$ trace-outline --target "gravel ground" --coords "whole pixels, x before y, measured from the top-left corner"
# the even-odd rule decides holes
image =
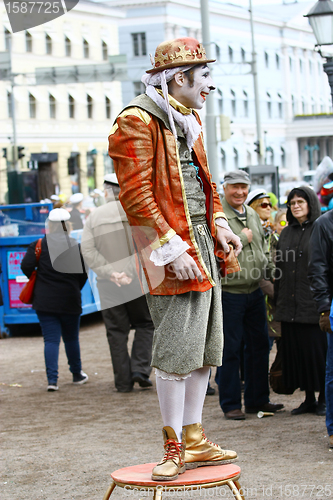
[[[63,347],[61,345],[59,391],[55,393],[47,393],[43,356],[43,341],[41,335],[17,336],[0,340],[1,350],[1,476],[1,500],[102,500],[110,481],[111,471],[125,466],[158,461],[162,455],[161,420],[155,388],[147,390],[137,388],[130,394],[119,394],[114,390],[110,356],[103,323],[97,314],[83,320],[80,336],[83,368],[89,375],[89,382],[82,386],[73,386]],[[312,499],[333,498],[333,453],[328,448],[325,418],[312,415],[290,416],[290,410],[301,403],[304,395],[298,391],[291,396],[271,395],[271,401],[285,403],[285,410],[271,418],[258,419],[256,415],[248,415],[245,421],[226,421],[219,407],[217,395],[206,398],[203,421],[206,433],[211,440],[218,442],[222,447],[237,450],[242,471],[240,482],[247,500],[256,499],[260,500],[294,498]],[[117,487],[110,499],[116,500],[135,496]],[[216,497],[233,498],[229,490],[214,491]],[[190,497],[212,496],[213,490],[203,490]],[[190,498],[186,495],[178,494],[176,498]],[[145,495],[141,494],[135,497],[139,500]]]

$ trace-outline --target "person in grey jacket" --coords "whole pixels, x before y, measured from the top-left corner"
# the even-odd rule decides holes
[[[152,371],[150,367],[154,327],[150,315],[147,303],[138,279],[131,233],[125,213],[118,199],[119,187],[116,174],[109,174],[104,177],[104,190],[107,203],[95,209],[87,218],[82,237],[82,253],[86,263],[97,274],[97,285],[100,297],[102,315],[105,324],[113,368],[115,385],[118,392],[131,392],[136,381],[143,388],[153,386],[149,376]],[[135,336],[130,357],[127,346],[130,329],[135,329]]]
[[[264,297],[259,285],[262,278],[273,280],[274,266],[271,261],[260,219],[257,213],[251,208],[244,204],[249,192],[250,179],[246,171],[235,171],[225,174],[224,181],[224,197],[222,201],[224,212],[227,217],[231,230],[240,237],[243,248],[238,258],[242,270],[229,276],[222,280],[222,292],[224,343],[222,366],[217,368],[216,379],[219,387],[220,405],[227,419],[240,420],[245,419],[245,414],[242,410],[240,377],[239,372],[241,351],[244,341],[244,369],[245,383],[244,400],[246,413],[255,413],[261,411],[274,412],[283,408],[283,404],[274,404],[269,401],[268,371],[269,343]]]

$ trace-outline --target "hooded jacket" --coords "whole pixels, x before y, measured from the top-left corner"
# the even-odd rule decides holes
[[[310,241],[310,256],[308,276],[311,284],[311,289],[317,305],[318,312],[330,311],[333,294],[333,209],[319,218],[313,225],[313,230]]]
[[[282,231],[277,245],[276,256],[275,290],[276,308],[275,320],[279,321],[294,323],[307,323],[314,324],[318,323],[319,316],[315,302],[310,287],[310,283],[308,277],[308,268],[310,239],[313,228],[313,223],[320,215],[321,211],[319,201],[315,192],[310,188],[302,185],[299,189],[303,191],[307,196],[309,200],[309,206],[310,212],[307,220],[301,224],[294,218],[289,207],[287,211],[287,218],[289,225]]]

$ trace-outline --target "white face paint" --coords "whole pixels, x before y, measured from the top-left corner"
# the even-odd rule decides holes
[[[202,108],[206,100],[206,98],[212,90],[215,90],[215,86],[210,74],[210,71],[207,65],[204,65],[195,67],[193,71],[194,75],[194,80],[192,84],[190,82],[186,71],[184,74],[185,76],[184,82],[182,86],[179,90],[178,99],[183,105],[189,108],[200,109]]]

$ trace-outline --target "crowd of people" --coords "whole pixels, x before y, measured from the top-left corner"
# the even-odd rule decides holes
[[[142,389],[151,387],[151,367],[155,368],[156,386],[163,422],[164,456],[152,472],[153,480],[173,480],[188,468],[234,462],[237,452],[223,449],[206,438],[202,426],[202,411],[211,369],[215,367],[221,409],[228,420],[244,420],[247,413],[282,411],[283,404],[270,402],[269,375],[269,355],[274,339],[281,357],[283,382],[289,394],[297,389],[305,392],[305,401],[290,414],[315,413],[320,416],[326,415],[330,442],[333,447],[333,345],[329,318],[333,285],[332,267],[333,211],[321,217],[318,197],[311,188],[304,186],[291,190],[285,208],[278,208],[276,197],[262,189],[250,190],[250,178],[244,170],[225,173],[222,194],[218,193],[210,175],[203,143],[199,116],[192,109],[202,109],[207,95],[215,89],[203,46],[195,39],[186,37],[160,44],[156,52],[154,65],[143,78],[147,93],[137,97],[119,114],[109,136],[109,153],[113,160],[115,172],[104,177],[105,203],[95,209],[83,223],[80,211],[82,193],[73,194],[71,213],[58,205],[49,214],[49,233],[42,241],[33,306],[39,317],[45,344],[45,360],[49,391],[57,390],[59,341],[63,338],[74,383],[84,384],[88,379],[81,366],[78,337],[81,306],[80,291],[87,278],[85,267],[96,273],[102,313],[110,349],[116,390],[129,393],[137,382]],[[29,277],[36,266],[36,245],[34,241],[22,262],[22,270]],[[70,237],[71,223],[74,229],[83,229],[81,245]],[[136,330],[130,356],[127,345],[130,328]]]

